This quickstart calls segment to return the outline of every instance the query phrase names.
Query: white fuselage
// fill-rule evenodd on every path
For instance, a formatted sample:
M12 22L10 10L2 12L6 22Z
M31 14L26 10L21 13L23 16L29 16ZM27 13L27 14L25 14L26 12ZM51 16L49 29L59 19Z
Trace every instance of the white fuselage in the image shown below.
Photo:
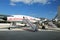
M7 17L7 21L22 21L24 16L25 18L29 19L31 22L35 22L41 19L33 17L22 15L14 15L10 17Z

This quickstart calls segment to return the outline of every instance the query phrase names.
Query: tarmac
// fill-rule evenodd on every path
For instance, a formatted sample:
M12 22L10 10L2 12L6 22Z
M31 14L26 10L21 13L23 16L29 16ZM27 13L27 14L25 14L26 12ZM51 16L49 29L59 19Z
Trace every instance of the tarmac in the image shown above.
M7 29L0 29L0 40L60 40L60 31L52 30L50 30L38 29L39 31L36 32L28 31L21 29L16 28L14 29L9 30Z
M11 30L6 29L6 28L4 30L4 27L8 27L11 25L9 24L5 25L7 24L2 25L4 24L0 25L0 40L60 40L60 28L55 28L43 29L38 29L38 31L37 32L27 31L22 28L11 28ZM2 29L1 30L1 28L2 28Z
M13 28L10 30L6 29L11 25L8 23L0 23L0 31L25 31L27 30L22 30L25 28L27 27L14 28ZM50 28L46 29L38 29L38 31L56 31L60 32L60 28Z
M60 32L54 31L40 31L36 32L24 31L17 31L5 29L2 31L1 30L3 29L0 29L0 40L60 40ZM8 30L8 31L7 32L7 30Z

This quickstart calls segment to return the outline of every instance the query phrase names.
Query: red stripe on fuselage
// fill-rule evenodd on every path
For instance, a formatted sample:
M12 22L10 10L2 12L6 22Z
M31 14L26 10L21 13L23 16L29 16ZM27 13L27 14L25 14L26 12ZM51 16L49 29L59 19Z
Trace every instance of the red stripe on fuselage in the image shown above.
M23 18L8 18L6 19L11 21L14 20L23 20ZM35 20L31 18L30 18L29 20Z

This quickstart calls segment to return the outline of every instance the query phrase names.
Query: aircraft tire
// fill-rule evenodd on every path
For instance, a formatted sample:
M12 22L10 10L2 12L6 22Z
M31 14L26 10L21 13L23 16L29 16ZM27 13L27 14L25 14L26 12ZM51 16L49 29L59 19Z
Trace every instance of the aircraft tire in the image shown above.
M8 29L10 30L10 26Z

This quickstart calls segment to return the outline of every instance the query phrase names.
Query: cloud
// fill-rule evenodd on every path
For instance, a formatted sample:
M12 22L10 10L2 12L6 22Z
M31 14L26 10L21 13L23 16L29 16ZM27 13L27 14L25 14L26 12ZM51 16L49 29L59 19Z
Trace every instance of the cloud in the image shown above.
M18 2L22 2L28 4L32 2L32 0L11 0L11 2L17 3Z
M47 0L9 0L12 2L9 4L14 5L16 5L13 3L22 2L26 4L30 4L37 3L45 4L49 1Z
M15 6L16 4L12 2L10 4L11 6Z
M48 0L9 0L11 1L11 5L16 5L13 3L21 2L27 4L39 3L44 4L48 4L52 3Z
M35 0L32 2L36 3L40 3L45 4L49 1L47 0Z

